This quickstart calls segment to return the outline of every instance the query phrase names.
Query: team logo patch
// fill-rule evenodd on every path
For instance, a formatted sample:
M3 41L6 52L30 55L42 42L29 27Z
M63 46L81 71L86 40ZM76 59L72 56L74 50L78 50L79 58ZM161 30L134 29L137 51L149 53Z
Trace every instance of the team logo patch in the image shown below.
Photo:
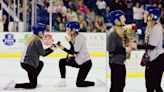
M4 39L3 40L4 44L8 46L9 46L13 45L16 41L16 39L15 39L13 34L6 34Z

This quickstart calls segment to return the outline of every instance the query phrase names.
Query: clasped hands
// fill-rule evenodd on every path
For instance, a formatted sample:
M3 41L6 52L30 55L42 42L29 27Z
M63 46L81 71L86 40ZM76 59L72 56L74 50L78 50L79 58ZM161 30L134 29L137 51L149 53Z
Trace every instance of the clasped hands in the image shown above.
M50 47L50 49L55 50L58 48L62 50L64 49L64 46L60 43L62 42L58 41L57 44L52 44ZM66 41L69 42L71 41L71 38L67 36L65 36Z
M128 51L130 53L133 49L137 49L137 43L134 41L130 41L125 48L127 53Z

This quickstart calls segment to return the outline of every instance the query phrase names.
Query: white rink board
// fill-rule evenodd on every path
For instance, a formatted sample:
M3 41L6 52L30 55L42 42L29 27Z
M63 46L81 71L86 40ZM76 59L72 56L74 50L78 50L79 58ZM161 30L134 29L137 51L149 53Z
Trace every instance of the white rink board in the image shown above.
M24 50L25 46L25 42L27 37L31 37L29 36L33 33L27 32L19 33L9 32L11 33L4 32L6 33L2 32L4 33L0 33L0 53L5 53L18 52L22 52ZM90 51L98 52L101 51L101 52L106 51L106 34L104 33L81 33L85 36L88 49ZM69 43L65 41L65 36L67 36L67 34L65 33L54 33L50 32L52 33L44 33L47 34L51 34L54 40L54 43L57 43L58 41L62 41L61 42L65 47L69 48ZM11 44L13 45L4 45L6 44L2 41L4 40L9 42L10 41L12 42L13 39L16 41ZM9 40L5 36L8 34L12 34L13 36L13 38ZM57 52L61 52L61 50L57 50Z

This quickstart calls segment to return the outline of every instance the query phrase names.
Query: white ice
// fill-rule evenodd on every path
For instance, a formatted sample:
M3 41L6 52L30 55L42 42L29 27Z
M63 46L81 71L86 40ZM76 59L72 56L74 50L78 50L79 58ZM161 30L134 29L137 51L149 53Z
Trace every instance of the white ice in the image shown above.
M61 58L54 58L47 57L40 59L45 62L43 63L45 64L43 69L40 74L38 78L38 86L36 89L32 90L17 89L15 90L2 90L5 85L10 81L13 80L17 83L21 83L28 82L27 72L21 68L19 60L21 59L17 58L0 58L0 92L78 92L92 92L90 91L97 92L104 92L106 91L106 87L97 87L99 88L94 87L80 88L76 87L76 80L78 72L78 69L74 68L68 66L66 75L67 87L63 88L57 87L54 86L60 81L60 76L58 64L59 64L59 59ZM95 80L100 79L105 82L106 82L106 59L104 58L92 58L93 64L91 69L88 75L86 80L93 81L97 81Z

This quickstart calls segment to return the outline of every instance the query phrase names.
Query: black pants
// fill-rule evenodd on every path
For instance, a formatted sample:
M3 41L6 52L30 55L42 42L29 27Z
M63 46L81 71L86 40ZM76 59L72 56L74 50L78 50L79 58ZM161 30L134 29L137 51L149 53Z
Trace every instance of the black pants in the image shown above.
M123 92L123 90L125 86L126 73L126 69L125 65L113 64L110 63L111 75L111 83L110 92Z
M32 89L36 88L37 84L37 78L39 74L43 67L44 63L41 61L40 61L37 69L34 67L30 65L23 63L21 63L22 68L26 70L27 71L30 83L28 83L16 84L15 88L19 88Z
M160 54L162 55L159 55L156 59L151 62L150 61L146 67L145 72L145 76L146 84L147 92L154 92L154 90L157 92L163 92L162 87L161 89L161 84L162 76L164 69L164 54Z
M59 65L61 76L61 78L65 78L66 76L66 65L69 66L73 67L78 68L80 69L78 75L76 82L76 86L79 87L83 87L94 86L94 82L86 81L85 80L90 70L92 65L91 60L88 61L81 65L78 65L75 60L74 57L70 57L72 58L66 59L67 58L60 59Z

